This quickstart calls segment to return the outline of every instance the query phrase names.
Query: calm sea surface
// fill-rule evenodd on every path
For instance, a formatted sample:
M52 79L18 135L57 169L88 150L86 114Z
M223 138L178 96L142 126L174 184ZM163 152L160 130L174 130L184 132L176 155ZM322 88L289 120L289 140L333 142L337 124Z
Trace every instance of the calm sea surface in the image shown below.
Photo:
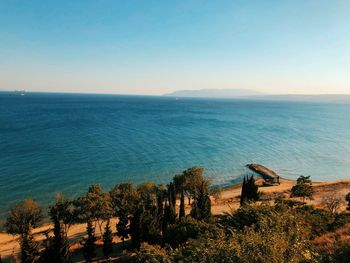
M0 93L0 218L4 217L5 213L11 205L25 198L33 198L45 206L54 200L56 192L62 192L68 196L74 197L85 191L90 184L99 183L107 190L117 183L128 181L135 183L151 180L160 183L167 183L175 174L191 166L197 165L205 168L206 175L212 178L215 184L230 184L247 172L244 165L251 162L258 162L276 170L279 174L288 178L295 178L302 174L311 176L313 180L329 180L350 178L350 104L239 100L183 99L160 97L151 97L92 95L42 94L29 93L24 96L13 93Z

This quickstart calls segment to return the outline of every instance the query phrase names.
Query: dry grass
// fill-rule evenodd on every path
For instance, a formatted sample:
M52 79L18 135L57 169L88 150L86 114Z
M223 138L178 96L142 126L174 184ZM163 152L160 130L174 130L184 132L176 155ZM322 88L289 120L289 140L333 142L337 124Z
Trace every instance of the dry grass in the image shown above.
M327 233L319 237L315 238L312 242L312 243L315 247L316 251L321 254L334 254L337 249L341 246L346 247L350 247L350 224L347 225L333 232Z

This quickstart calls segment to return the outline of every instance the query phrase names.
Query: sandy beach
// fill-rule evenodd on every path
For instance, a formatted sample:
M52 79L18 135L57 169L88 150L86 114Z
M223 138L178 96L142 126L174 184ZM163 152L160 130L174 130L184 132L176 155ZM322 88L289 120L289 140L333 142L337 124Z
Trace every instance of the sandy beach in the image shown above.
M327 196L334 195L344 198L345 195L350 192L350 180L345 181L327 182L314 182L313 184L315 193L314 194L314 200L309 200L306 202L320 208L325 208L322 203L323 198ZM222 194L220 200L215 200L212 197L212 213L215 215L230 211L230 210L239 208L239 198L241 191L241 185L237 184L226 188L222 190ZM262 186L262 180L257 180L257 184L260 185L259 190L261 193L264 200L268 202L278 196L283 196L288 198L290 190L295 183L295 180L281 179L280 181L280 185L266 187ZM14 236L4 233L0 233L0 253L4 262L9 262L8 259L12 254L15 254L19 252L18 236ZM75 251L81 248L80 242L85 235L86 225L84 224L76 224L71 227L68 234L71 245L71 250ZM43 240L45 237L44 232L53 227L50 224L34 229L35 240ZM114 217L111 222L112 231L116 232L115 227L118 220ZM75 261L83 260L81 253L75 253L74 258ZM186 213L189 213L190 207L186 201ZM122 241L115 235L114 240L117 243ZM346 207L345 201L340 210L344 211ZM98 226L96 229L96 234L100 235Z

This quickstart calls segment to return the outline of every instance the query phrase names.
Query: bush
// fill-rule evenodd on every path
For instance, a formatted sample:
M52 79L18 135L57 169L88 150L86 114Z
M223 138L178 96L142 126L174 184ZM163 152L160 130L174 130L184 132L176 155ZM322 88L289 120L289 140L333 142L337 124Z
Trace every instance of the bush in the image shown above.
M179 223L169 226L164 234L163 238L164 242L174 248L184 243L190 239L195 239L199 238L204 235L209 236L214 236L219 230L217 226L213 223L209 223L202 221L198 221L190 217L188 217Z
M171 254L171 251L167 251L167 250L157 245L150 245L146 243L142 243L140 249L133 258L132 262L139 263L170 263L172 262L170 254Z
M274 263L287 262L291 263L305 261L315 262L308 240L308 233L307 229L303 229L301 224L300 219L292 209L288 208L278 211L273 207L268 205L252 205L241 208L222 221L223 226L226 231L222 230L220 236L214 238L203 235L200 239L194 240L190 240L178 249L174 251L173 257L175 261L198 262L230 262L255 263L270 262ZM247 218L248 222L244 223Z
M333 231L345 225L348 219L348 215L344 214L334 214L328 211L320 209L314 208L311 206L304 206L297 209L296 210L299 215L303 220L304 225L309 227L311 230L311 234L310 238L315 238L313 237L319 236L329 231Z
M250 204L241 207L234 211L229 213L225 213L221 218L221 223L224 225L229 226L236 230L241 230L252 225L259 226L261 220L265 218L271 218L276 212L274 207L266 204Z

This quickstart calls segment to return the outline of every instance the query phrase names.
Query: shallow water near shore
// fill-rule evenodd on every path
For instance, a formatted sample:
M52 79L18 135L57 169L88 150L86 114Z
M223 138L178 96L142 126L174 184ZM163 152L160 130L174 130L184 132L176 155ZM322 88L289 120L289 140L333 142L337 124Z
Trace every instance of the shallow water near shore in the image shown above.
M46 206L55 199L55 191L73 197L85 191L90 184L99 183L107 190L117 183L128 181L135 183L151 180L160 183L167 183L174 175L191 166L203 166L208 177L212 178L214 184L230 184L246 173L245 163L258 162L274 170L282 176L293 179L302 174L311 176L314 181L345 179L350 178L350 103L297 102L257 100L183 99L163 97L155 97L100 95L27 93L24 97L14 93L0 93L0 218L3 218L6 212L11 205L25 198L32 198Z

